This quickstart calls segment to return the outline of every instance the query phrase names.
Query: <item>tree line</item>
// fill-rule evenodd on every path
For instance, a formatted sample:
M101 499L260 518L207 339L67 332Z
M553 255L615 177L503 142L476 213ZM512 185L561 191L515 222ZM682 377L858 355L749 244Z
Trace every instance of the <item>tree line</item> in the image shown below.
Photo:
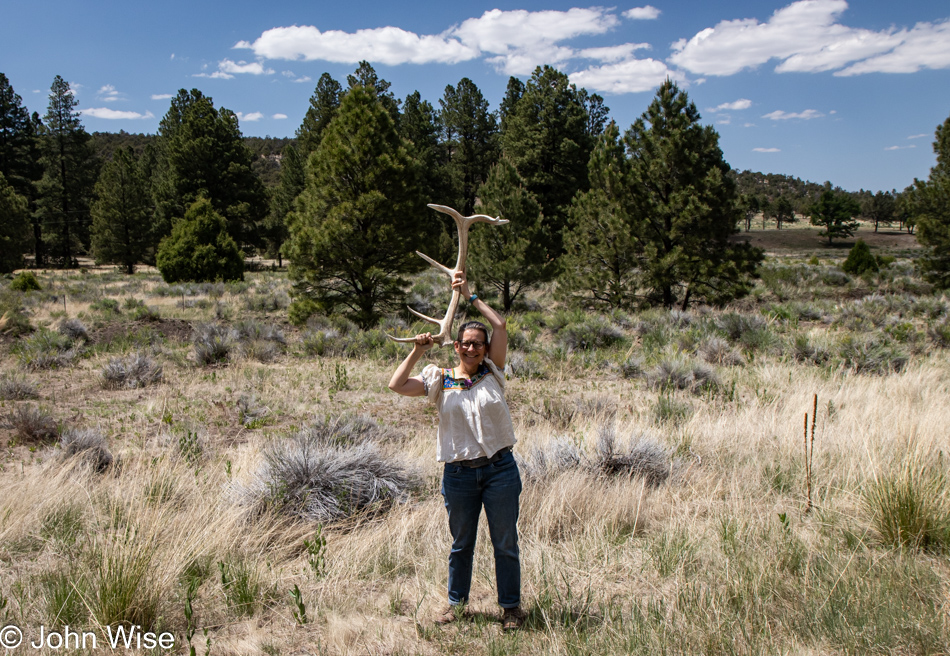
M21 266L23 253L33 252L36 266L74 266L82 253L132 272L140 263L157 264L166 280L242 277L244 254L260 252L288 263L296 294L291 315L301 321L314 312L346 314L365 327L405 303L407 276L425 267L416 249L451 262L455 249L451 227L424 207L428 201L510 219L506 227L473 229L469 266L472 277L496 289L506 310L530 287L557 278L559 293L579 305L630 308L655 305L688 307L692 303L722 303L747 292L762 253L730 238L754 216L774 217L778 226L805 214L824 227L829 240L848 234L863 211L885 225L899 217L903 224L924 226L938 184L918 181L904 192L861 196L783 176L733 172L724 160L714 128L701 125L698 109L672 81L664 83L643 115L621 134L602 98L570 83L566 75L551 67L539 67L526 82L512 76L496 111L467 77L446 88L436 107L416 92L398 100L368 62L362 62L344 84L325 73L320 77L294 140L248 140L241 135L236 115L196 89L178 91L154 136L142 141L124 133L95 140L83 129L75 97L62 77L53 80L46 115L29 114L4 75L0 74L0 188L4 271Z

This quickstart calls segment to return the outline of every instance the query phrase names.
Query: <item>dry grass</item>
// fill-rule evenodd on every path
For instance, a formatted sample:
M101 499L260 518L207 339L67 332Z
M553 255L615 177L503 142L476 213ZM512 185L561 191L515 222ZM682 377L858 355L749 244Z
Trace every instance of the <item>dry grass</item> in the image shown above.
M385 388L396 361L379 357L306 356L301 333L222 287L183 297L150 295L161 284L147 274L88 283L158 305L161 318L211 322L219 305L242 317L261 310L253 319L282 333L287 345L264 362L242 357L209 367L197 365L190 339L159 341L152 350L165 382L135 389L103 389L99 377L105 354L97 353L63 368L32 372L42 407L50 407L67 428L103 435L116 462L99 473L80 458L60 458L63 447L13 441L0 462L0 599L7 620L28 628L57 620L92 628L125 621L175 632L179 653L188 653L188 632L198 653L233 654L365 654L946 653L950 648L947 618L950 569L946 563L948 490L945 482L950 358L940 347L910 355L906 365L873 376L797 354L793 335L806 333L813 344L828 344L838 328L815 321L793 332L776 323L768 325L788 349L759 351L741 363L729 346L697 331L692 341L720 381L703 389L654 389L646 376L625 377L621 364L639 356L638 371L648 372L672 357L673 338L651 351L632 330L621 345L593 351L559 349L556 336L546 334L524 347L544 378L511 378L509 398L525 465L520 528L527 629L517 636L502 635L495 617L493 560L484 522L475 560L471 622L436 629L430 615L443 603L449 541L434 452L435 416L423 400L397 397ZM320 434L327 454L367 445L413 469L421 484L411 494L320 526L266 504L250 515L235 499L233 487L255 479L275 449L309 430ZM801 420L816 392L819 400L813 471L815 509L806 514ZM696 314L688 321L658 318L683 335L717 319ZM30 318L37 326L56 325L61 307L39 305ZM97 314L78 301L68 307L94 334ZM656 412L663 400L690 408L673 420ZM296 584L309 622L297 624L291 592ZM275 295L270 274L250 275L265 295ZM6 350L0 358L3 371L16 369L16 356ZM2 414L35 404L11 399ZM610 450L600 439L605 430L618 437ZM646 455L657 468L633 471ZM54 285L79 284L56 273ZM271 492L288 498L275 479ZM5 446L14 430L0 429ZM448 362L444 348L431 357Z

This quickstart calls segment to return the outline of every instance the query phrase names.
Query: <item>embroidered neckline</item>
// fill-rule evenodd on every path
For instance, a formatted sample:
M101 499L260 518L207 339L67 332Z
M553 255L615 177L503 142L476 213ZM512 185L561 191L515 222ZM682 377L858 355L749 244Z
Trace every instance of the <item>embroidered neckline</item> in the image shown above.
M481 363L475 374L470 378L457 378L453 377L454 369L442 369L443 389L457 389L466 390L470 389L491 373L487 365Z

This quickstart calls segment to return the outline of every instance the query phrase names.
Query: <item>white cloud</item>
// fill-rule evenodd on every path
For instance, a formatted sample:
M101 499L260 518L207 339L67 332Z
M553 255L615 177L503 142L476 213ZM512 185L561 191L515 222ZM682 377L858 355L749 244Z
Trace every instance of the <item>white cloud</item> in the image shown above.
M762 116L762 118L767 118L773 120L782 120L797 119L808 120L822 117L825 115L813 109L807 109L802 112L794 113L777 110Z
M911 149L916 148L916 145L912 144L911 145L901 146L892 146L884 148L885 151L892 151L906 149Z
M950 69L950 19L938 24L918 23L911 31L903 30L893 36L900 37L900 43L890 51L858 62L834 74L840 76L849 76L870 73L913 73L925 68L934 69Z
M171 94L152 94L151 97L152 100L164 100L172 98L174 96Z
M213 79L233 79L234 76L225 72L221 71L216 71L210 74L204 73L193 74L193 77Z
M647 5L646 6L633 8L626 11L621 14L626 18L636 20L653 20L659 17L661 11L653 6Z
M175 53L172 53L170 57L170 60L174 60L176 56Z
M528 74L539 64L560 64L579 55L559 43L579 36L602 34L619 25L619 18L605 8L588 8L572 8L566 11L489 10L476 18L470 18L438 35L420 35L392 26L361 30L351 33L335 30L322 32L314 26L277 27L264 32L254 42L240 41L234 47L240 49L251 49L258 57L272 59L356 63L363 59L388 65L411 63L458 63L484 56L506 74Z
M924 138L929 136L928 134L924 133L920 134L918 134L909 136L906 138L910 140Z
M781 152L779 148L771 147L767 148L761 147L753 148L753 152L766 153L770 153Z
M837 71L834 75L852 75L871 72L913 72L923 67L936 68L950 68L950 21L936 24L920 23L911 30L890 29L878 32L842 25L838 19L847 8L846 0L800 0L777 10L765 24L753 18L722 21L713 27L702 30L688 40L683 39L673 44L674 53L670 58L671 62L692 72L710 75L731 75L747 68L754 68L774 59L781 60L775 70L779 72L812 72Z
M682 76L675 71L669 69L663 62L652 59L632 60L619 63L589 68L570 75L571 82L591 90L616 94L649 91L657 87L668 77L682 82Z
M113 102L124 99L122 94L116 90L116 88L112 85L104 85L98 90L96 98L105 102Z
M147 111L145 114L131 111L120 111L107 108L89 108L81 110L82 116L91 116L96 118L112 120L149 119L155 117L152 113Z
M218 65L219 71L229 74L237 74L270 75L274 73L274 70L265 68L260 62L254 62L248 63L244 61L235 62L228 59L223 59Z
M356 63L363 59L390 65L409 63L427 63L431 62L456 63L474 58L477 53L454 39L438 36L422 36L394 27L358 30L354 34L335 30L323 32L313 26L291 26L274 28L266 31L252 44L242 40L234 48L251 48L257 56L272 59L313 61L318 60L341 63Z
M635 51L639 49L650 49L651 45L644 43L629 43L615 46L597 47L583 49L576 52L574 56L587 59L595 59L609 63L631 59Z
M752 104L751 100L747 99L739 99L729 103L724 103L709 109L710 112L731 111L736 111L748 109Z
M247 114L240 112L236 112L236 116L242 121L250 122L254 122L260 120L265 116L260 112L254 112Z
M287 119L288 115L280 113L275 113L277 114L273 114L271 118L273 119L280 120Z
M312 78L309 76L303 76L293 80L294 83L302 83L311 81Z

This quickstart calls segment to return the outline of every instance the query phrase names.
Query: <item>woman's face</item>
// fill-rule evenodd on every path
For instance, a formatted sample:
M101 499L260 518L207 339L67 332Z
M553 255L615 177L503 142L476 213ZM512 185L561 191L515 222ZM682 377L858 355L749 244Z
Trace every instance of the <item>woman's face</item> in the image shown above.
M467 329L463 332L461 341L454 341L454 347L462 366L472 372L480 364L485 357L487 350L487 345L485 341L485 334L480 329Z

